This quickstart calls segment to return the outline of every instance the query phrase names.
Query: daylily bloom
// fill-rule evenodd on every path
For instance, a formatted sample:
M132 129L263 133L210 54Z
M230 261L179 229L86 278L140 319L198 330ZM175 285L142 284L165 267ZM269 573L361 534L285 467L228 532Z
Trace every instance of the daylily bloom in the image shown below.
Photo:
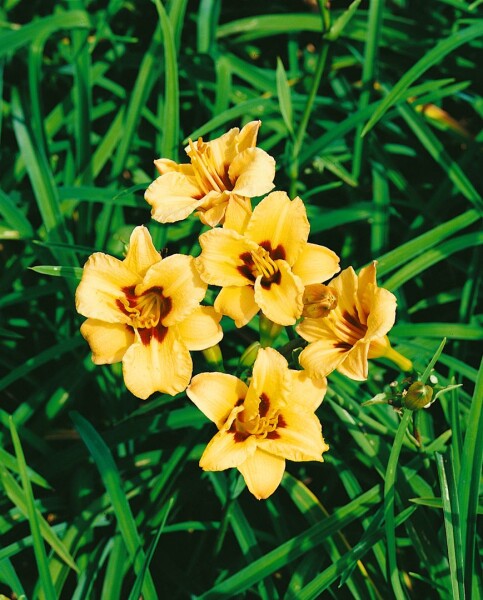
M210 284L218 285L223 287L215 302L215 310L234 319L237 328L246 325L261 308L268 319L280 325L292 325L302 313L304 289L306 285L324 281L339 271L339 257L328 248L307 242L310 227L303 202L298 197L291 201L285 192L272 192L257 205L243 233L223 228L212 229L199 237L202 252L195 262L203 280Z
M272 348L259 349L249 386L235 376L221 373L201 373L193 378L187 390L187 395L204 414L217 425L219 431L208 444L200 460L200 465L204 470L217 471L235 467L241 472L250 491L257 499L265 499L273 493L281 481L285 468L285 460L302 461L313 460L323 462L322 453L329 449L322 436L321 425L314 412L320 404L326 392L326 379L311 380L304 371L290 370L284 357Z
M141 225L132 232L128 251L124 261L100 252L91 255L84 267L82 279L76 291L76 307L78 312L89 318L81 325L81 333L88 342L92 351L92 359L95 364L110 364L122 361L124 381L128 389L139 398L145 399L156 391L173 395L184 390L189 383L192 373L190 350L203 350L218 343L223 335L219 325L220 317L213 308L199 306L207 288L194 267L192 257L178 254L162 259L153 244L148 230Z
M315 318L305 318L296 328L298 333L309 343L299 356L300 363L312 377L324 377L335 369L355 380L366 380L368 375L368 359L385 356L394 360L396 354L403 358L392 349L386 334L392 327L395 321L396 297L386 289L378 287L376 281L376 261L361 270L358 277L350 266L330 282L330 291L336 295L337 303L327 316Z
M195 143L190 139L185 151L191 160L191 164L180 164L168 159L159 159L153 162L161 175L145 191L145 198L152 208L152 218L163 223L182 220L195 211L202 222L212 227L222 224L235 229L242 228L251 213L250 198L267 194L274 186L273 181L275 174L275 160L263 150L255 147L261 121L253 121L244 126L241 130L234 128L213 141L205 142L200 137Z

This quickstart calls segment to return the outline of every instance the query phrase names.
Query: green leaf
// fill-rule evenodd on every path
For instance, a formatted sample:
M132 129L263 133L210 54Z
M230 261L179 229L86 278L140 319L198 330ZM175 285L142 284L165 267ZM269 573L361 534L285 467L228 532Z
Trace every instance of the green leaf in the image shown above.
M430 507L430 508L443 509L443 502L442 498L438 497L421 497L417 498L410 498L409 501L419 505ZM483 505L479 504L477 507L477 515L483 515Z
M480 367L469 413L467 419L468 426L464 440L463 450L461 458L461 468L458 482L459 504L461 519L461 534L465 558L465 577L467 597L471 598L471 592L474 570L476 535L476 515L478 503L480 476L483 462L483 359Z
M199 600L209 600L222 597L231 597L244 591L254 584L277 570L290 563L310 550L323 543L325 537L333 535L349 523L367 514L370 509L381 501L380 489L376 486L343 507L336 510L329 518L314 525L303 533L296 536L284 543L218 584L200 596Z
M34 234L32 226L20 208L18 208L8 195L4 191L0 189L0 213L7 223L7 224L13 231L11 237L23 239L31 239Z
M83 268L79 267L66 267L58 266L41 265L28 268L40 274L59 277L63 277L72 278L76 280L81 280L83 272Z
M444 460L442 454L436 453L436 459L441 490L448 555L453 596L454 600L465 599L464 576L464 564L460 525L461 521L461 515L459 510L458 493L454 477L453 466L448 460ZM445 468L445 462L447 463L448 471Z
M339 38L350 21L354 15L362 0L353 0L353 1L346 10L342 12L342 14L338 16L331 26L329 32L324 35L324 38L330 41L335 41Z
M474 24L447 37L429 51L400 78L391 91L378 105L373 114L364 128L361 134L363 136L367 134L381 118L389 108L397 103L411 84L434 65L458 47L473 40L483 35L483 20L478 20Z
M388 462L384 482L384 505L385 527L388 557L388 573L395 598L399 600L406 598L406 595L402 587L400 577L400 572L397 565L396 546L396 526L394 513L395 501L395 493L396 475L402 443L404 438L413 413L409 410L404 410L403 416L399 424Z
M120 531L137 575L146 568L147 560L131 509L123 489L121 478L115 462L108 447L89 422L76 412L72 412L70 416L91 454L98 469L107 492L110 498ZM148 568L144 577L143 592L148 599L157 598L154 583Z
M282 60L277 56L276 82L277 84L277 91L281 115L289 133L293 136L294 132L293 123L293 115L290 89Z
M23 491L10 474L4 467L0 466L2 482L9 497L29 521L32 535L35 554L40 574L46 593L53 591L53 587L42 537L43 537L52 548L70 568L78 572L78 567L62 542L53 531L47 522L36 508L24 455L13 419L11 417L10 424L12 438L18 462Z
M91 27L90 16L84 11L72 10L38 19L20 27L12 31L0 31L0 58L22 47L31 43L35 38L48 36L59 30L77 28L87 28Z
M161 157L177 160L178 156L179 128L179 90L178 79L177 56L173 33L171 23L160 0L154 0L158 14L163 38L165 74L164 120L163 141L161 149Z
M379 276L384 275L397 268L411 261L418 255L422 253L427 253L430 248L461 230L480 220L480 216L476 210L470 210L444 223L433 228L427 232L410 241L403 244L391 251L378 258L378 263L377 270ZM422 268L425 263L425 259L423 258L419 268ZM413 263L412 272L415 268Z
M441 338L446 337L449 339L474 340L478 341L483 339L483 331L481 327L476 325L469 325L457 323L450 323L442 322L440 323L413 323L415 324L403 323L397 324L391 331L391 335L398 337L407 337L411 338L418 337Z
M364 535L358 543L346 554L319 574L307 585L297 592L297 600L317 600L324 591L328 589L330 585L334 583L338 576L341 575L355 564L368 552L372 550L374 546L383 536L383 531L380 527L378 532L371 529L369 536ZM401 512L395 520L395 525L398 526L405 522L414 512L415 507L410 507ZM374 523L378 522L377 517L374 517Z

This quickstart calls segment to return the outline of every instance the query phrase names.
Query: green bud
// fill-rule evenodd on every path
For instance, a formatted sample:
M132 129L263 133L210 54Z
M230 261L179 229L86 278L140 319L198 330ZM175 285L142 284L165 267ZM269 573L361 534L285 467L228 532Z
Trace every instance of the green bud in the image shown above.
M254 363L256 359L259 350L261 346L258 341L252 343L243 353L239 361L239 367L251 367Z
M223 368L223 359L222 355L221 350L218 344L213 346L202 351L206 361L213 367L219 370Z
M408 388L407 392L402 399L403 405L410 410L419 410L431 403L433 392L433 387L424 384L420 381L416 381Z
M272 344L277 337L283 329L283 326L273 322L266 317L262 312L259 318L259 323L260 343L263 348L272 346Z

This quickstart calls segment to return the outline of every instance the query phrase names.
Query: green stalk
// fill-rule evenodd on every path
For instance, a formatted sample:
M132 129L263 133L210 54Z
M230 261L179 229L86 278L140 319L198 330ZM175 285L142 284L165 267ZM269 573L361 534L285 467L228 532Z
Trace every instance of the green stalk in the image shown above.
M399 425L391 451L385 476L384 493L384 507L386 538L387 542L388 574L396 600L404 600L406 596L401 584L397 565L396 548L395 517L394 513L395 495L395 485L398 461L403 441L405 434L413 413L413 411L406 409Z

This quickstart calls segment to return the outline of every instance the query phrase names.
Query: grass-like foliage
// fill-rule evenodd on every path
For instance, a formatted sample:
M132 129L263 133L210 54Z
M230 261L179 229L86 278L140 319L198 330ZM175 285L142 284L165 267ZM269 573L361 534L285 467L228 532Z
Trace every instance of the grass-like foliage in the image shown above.
M232 1L212 0L5 0L0 7L0 401L0 597L80 600L261 598L267 600L434 598L469 600L483 597L477 518L481 511L478 495L483 452L483 372L480 367L482 316L477 312L482 206L481 54L483 43L482 0L353 0ZM280 487L264 501L254 499L238 470L204 471L197 465L216 429L184 391L175 395L156 393L142 401L126 389L121 364L95 365L79 329L85 319L75 311L75 294L88 256L99 251L123 260L132 229L144 223L162 256L200 254L199 235L211 230L195 216L167 224L152 220L144 192L156 176L153 160L162 157L185 163L188 139L214 140L230 129L262 120L256 146L276 159L275 189L303 199L310 224L310 242L328 247L339 255L341 267L359 269L377 261L378 285L397 296L397 319L389 334L393 348L413 362L413 371L405 373L386 357L371 359L366 381L355 381L336 371L330 373L324 401L316 411L328 446L323 462L288 462ZM223 370L248 382L261 326L263 346L273 345L295 370L305 343L293 326L268 331L266 318L258 315L242 328L223 316L222 359L193 351L193 375ZM210 285L203 305L213 305L219 288Z

